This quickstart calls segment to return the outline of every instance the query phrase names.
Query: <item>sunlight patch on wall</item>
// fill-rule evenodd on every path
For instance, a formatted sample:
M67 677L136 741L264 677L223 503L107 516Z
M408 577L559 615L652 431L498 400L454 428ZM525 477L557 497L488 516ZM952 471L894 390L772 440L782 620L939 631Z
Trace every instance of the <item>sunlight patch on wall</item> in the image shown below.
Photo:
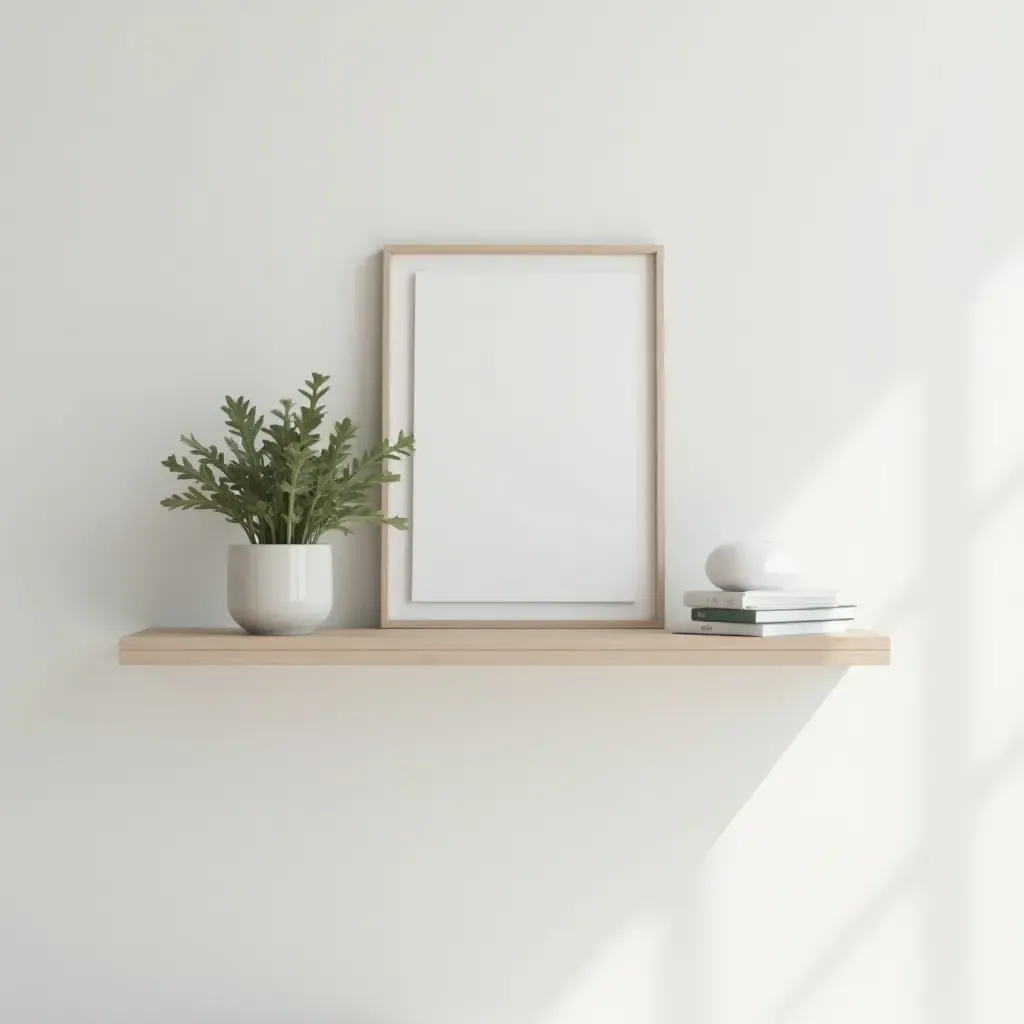
M1024 405L1024 247L1012 255L986 283L972 311L970 343L969 467L970 503L968 526L969 576L963 602L964 627L971 637L969 751L972 770L985 774L1005 753L1024 728L1024 670L1020 669L1019 636L1024 618Z
M964 951L970 953L971 1021L997 1022L1020 1018L1018 1014L1008 1008L1018 1006L1021 992L1021 922L1024 918L1024 829L1021 825L1021 810L1024 805L1024 736L1019 736L1007 757L982 778L976 793L978 801L967 906L970 918L965 924Z
M872 986L884 983L887 1003L910 1008L920 993L917 980L906 975L890 977L883 957L896 945L902 962L916 963L923 952L906 920L906 899L919 888L922 833L922 710L931 633L923 614L904 615L897 662L888 670L858 670L845 676L730 825L708 857L706 904L713 909L710 961L713 979L709 998L715 1024L773 1020L778 1007L790 1007L784 1020L846 1020L838 1011L801 1017L804 1006L839 1008L854 976L863 987L854 1005L861 1013L874 997ZM910 1024L919 1018L899 1015L880 1018Z
M1022 406L1022 383L1024 379L1024 247L1007 259L987 281L972 310L970 340L970 403L969 460L972 497L983 505L1009 487L1024 488L1024 410Z
M908 593L921 566L924 541L926 446L925 378L916 375L894 383L814 468L770 522L767 535L788 544L800 555L811 585L837 586L868 610L877 614L895 612L907 603ZM888 628L891 622L872 620L870 626Z
M869 1020L877 1024L923 1024L921 1000L925 973L922 921L917 893L910 892L890 901L882 914L818 985L812 976L806 998L791 1004L783 1003L765 1017L773 1024L862 1024Z
M970 658L964 683L969 709L967 728L969 760L973 771L986 774L1024 735L1024 669L1020 653L1024 607L1024 488L1004 498L996 509L987 510L975 519L976 526L969 546L968 585L962 599L963 621L956 625L970 636Z
M580 975L569 983L567 989L550 1010L538 1019L538 1024L642 1024L668 1024L669 1018L663 1011L664 965L667 930L665 923L654 919L643 919L625 927L598 952Z

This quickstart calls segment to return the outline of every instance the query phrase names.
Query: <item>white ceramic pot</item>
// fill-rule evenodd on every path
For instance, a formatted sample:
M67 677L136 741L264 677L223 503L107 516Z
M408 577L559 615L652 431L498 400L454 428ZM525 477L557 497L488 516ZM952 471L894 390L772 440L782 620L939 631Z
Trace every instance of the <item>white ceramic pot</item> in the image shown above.
M758 542L738 542L721 545L709 555L705 567L708 578L714 586L727 591L770 590L783 589L794 586L800 578L800 568L795 558L777 544L762 541Z
M333 605L333 550L326 544L296 545L263 545L241 544L230 546L228 561L228 608L233 619L247 632L255 634L298 635L310 633L327 619Z

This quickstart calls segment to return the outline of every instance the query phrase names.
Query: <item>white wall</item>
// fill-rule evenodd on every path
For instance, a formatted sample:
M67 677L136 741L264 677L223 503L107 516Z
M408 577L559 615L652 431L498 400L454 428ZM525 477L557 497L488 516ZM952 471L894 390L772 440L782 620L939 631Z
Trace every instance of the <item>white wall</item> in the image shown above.
M14 1022L457 1024L846 1024L996 1024L1024 1017L1019 955L1024 936L1024 677L1017 645L1024 567L1024 436L1018 411L1024 330L1023 7L998 0L872 0L836 2L516 0L63 2L5 3L0 46L0 288L3 596L0 726L0 1018ZM158 464L183 429L214 436L225 391L273 402L314 368L335 376L334 407L375 428L378 411L378 248L387 241L653 240L666 244L672 605L717 540L767 534L802 551L817 580L844 584L896 641L892 670L806 671L126 670L114 665L117 636L149 624L222 620L222 526L157 508L170 480ZM339 622L373 622L378 540L367 532L341 544Z

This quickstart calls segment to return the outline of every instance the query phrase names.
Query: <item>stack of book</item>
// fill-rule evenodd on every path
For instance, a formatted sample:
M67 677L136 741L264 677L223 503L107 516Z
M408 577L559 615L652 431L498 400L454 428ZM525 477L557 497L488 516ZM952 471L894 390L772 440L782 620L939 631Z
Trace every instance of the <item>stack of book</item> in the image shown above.
M691 609L691 620L682 622L672 630L677 633L762 637L841 633L852 625L856 606L840 603L837 592L817 590L771 590L734 592L719 590L688 591L684 596L685 605Z

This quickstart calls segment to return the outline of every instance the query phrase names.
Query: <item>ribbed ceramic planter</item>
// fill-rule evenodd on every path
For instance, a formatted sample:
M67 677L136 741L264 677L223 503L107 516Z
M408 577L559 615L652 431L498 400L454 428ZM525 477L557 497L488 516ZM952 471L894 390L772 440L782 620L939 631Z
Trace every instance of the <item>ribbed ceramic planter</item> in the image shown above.
M333 605L333 553L330 545L263 545L243 544L230 546L228 561L228 608L232 617L243 629L252 634L299 635L311 633L328 618Z

